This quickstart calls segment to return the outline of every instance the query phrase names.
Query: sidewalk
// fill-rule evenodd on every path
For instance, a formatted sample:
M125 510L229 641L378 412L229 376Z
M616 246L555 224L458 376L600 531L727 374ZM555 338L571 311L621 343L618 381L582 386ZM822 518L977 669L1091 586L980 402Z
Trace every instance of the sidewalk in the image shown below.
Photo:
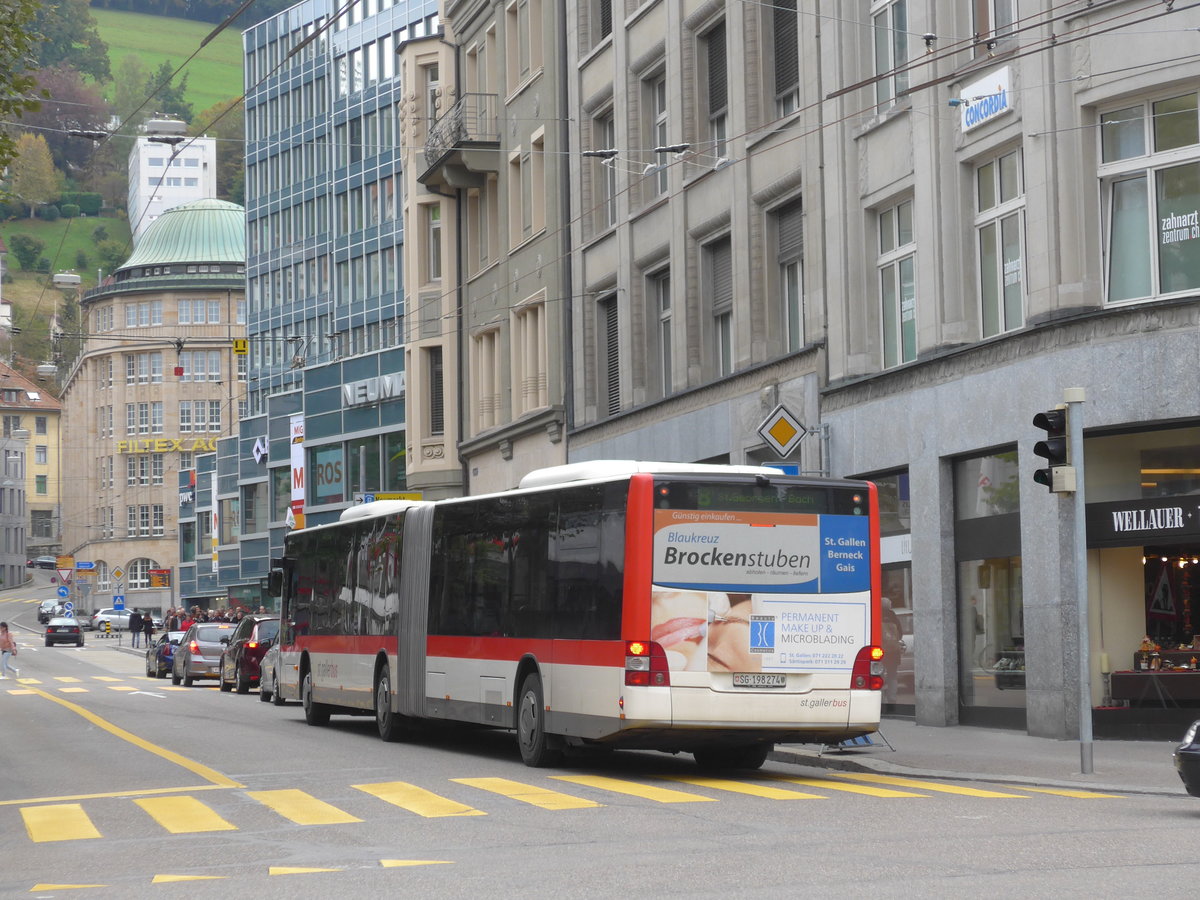
M885 718L870 745L823 751L811 745L779 745L771 759L826 768L925 778L961 778L1008 783L1136 793L1187 795L1171 758L1177 742L1096 740L1092 745L1093 774L1081 774L1080 742L1031 737L1023 732L965 726L937 727L916 725L912 719Z

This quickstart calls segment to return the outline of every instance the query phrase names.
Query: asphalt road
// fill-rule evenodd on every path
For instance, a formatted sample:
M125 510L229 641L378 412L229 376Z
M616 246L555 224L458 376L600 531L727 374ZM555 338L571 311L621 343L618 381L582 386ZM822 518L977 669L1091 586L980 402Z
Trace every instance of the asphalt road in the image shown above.
M629 752L575 760L561 769L533 770L522 766L511 734L472 730L426 731L408 743L382 744L368 719L335 718L329 727L310 728L296 705L279 708L207 686L172 688L169 681L145 678L143 660L90 635L85 647L42 647L25 635L21 680L0 682L0 896L161 898L382 896L491 897L800 897L839 893L880 897L991 895L1090 897L1174 897L1192 893L1200 809L1192 798L1108 794L834 772L771 762L760 772L709 779L685 756ZM33 592L0 604L0 619L35 625Z

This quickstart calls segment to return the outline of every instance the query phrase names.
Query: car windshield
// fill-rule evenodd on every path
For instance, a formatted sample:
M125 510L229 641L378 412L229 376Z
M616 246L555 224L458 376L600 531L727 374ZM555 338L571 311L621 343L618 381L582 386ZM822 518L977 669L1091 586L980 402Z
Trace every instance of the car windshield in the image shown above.
M65 626L76 625L77 621L73 618L55 617L57 618L52 618L48 624L58 626Z
M262 621L258 627L258 641L263 642L273 640L277 637L279 629L279 621Z
M196 631L196 639L203 642L218 643L222 635L233 630L235 626L232 624L206 624L198 627Z

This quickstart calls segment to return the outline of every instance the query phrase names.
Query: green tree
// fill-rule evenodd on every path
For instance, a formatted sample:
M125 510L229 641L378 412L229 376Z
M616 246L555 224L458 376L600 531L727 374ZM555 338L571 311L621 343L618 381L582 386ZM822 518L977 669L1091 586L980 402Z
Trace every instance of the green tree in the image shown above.
M150 105L156 112L174 116L186 122L190 122L193 115L192 104L185 101L188 77L186 72L178 82L172 83L175 67L171 60L164 60L148 79L145 85L145 96L153 95Z
M151 75L138 55L130 53L122 59L113 78L113 107L115 115L120 119L126 131L139 124L148 116L148 109L139 109L146 97L146 86Z
M10 236L8 243L9 248L16 256L20 269L24 271L32 270L36 265L45 247L44 241L25 233L17 233Z
M217 198L240 204L244 202L244 130L244 103L238 98L221 102L197 114L190 130L191 135L207 135L218 140L216 179L216 192Z
M31 95L35 82L30 70L36 67L37 37L33 27L40 5L36 0L0 0L0 59L0 120L16 118L26 111L37 109L39 104ZM6 167L16 154L16 140L7 130L0 130L0 168Z
M122 242L113 240L104 240L96 244L95 253L98 263L104 270L106 275L111 275L126 259L126 246Z
M44 0L40 3L34 26L41 40L38 50L38 69L67 64L99 81L108 81L111 76L107 45L99 36L97 24L91 15L88 0ZM0 0L0 4L7 5L8 0Z
M17 155L10 165L11 187L12 193L31 206L30 215L31 219L36 206L50 201L59 194L58 178L47 143L42 136L24 133L17 140Z

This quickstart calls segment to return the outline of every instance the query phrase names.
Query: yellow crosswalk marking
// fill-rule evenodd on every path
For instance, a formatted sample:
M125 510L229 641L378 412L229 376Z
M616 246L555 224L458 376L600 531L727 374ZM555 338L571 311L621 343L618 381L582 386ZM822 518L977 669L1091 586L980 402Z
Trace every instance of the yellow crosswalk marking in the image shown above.
M235 826L222 818L210 808L194 798L185 796L137 799L133 801L172 834L224 831L237 830Z
M261 803L292 822L302 825L321 825L357 823L363 821L301 790L248 791L247 796Z
M715 802L715 798L708 797L602 776L588 776L550 776L554 779L622 794L639 797L662 803L706 802Z
M837 777L873 783L915 788L937 792L984 798L1029 799L1021 795L1004 793L941 783L894 776L841 772L835 773Z
M344 869L334 868L294 867L275 867L273 866L268 868L268 874L272 876L281 875L328 873L345 871Z
M54 680L61 683L80 683L81 679L76 677L70 676L55 676Z
M915 798L926 797L927 795L892 790L845 783L823 778L815 778L776 776L774 779L807 786L884 798Z
M24 808L20 809L29 837L35 842L52 842L101 838L100 833L92 823L80 804L72 803Z
M111 690L121 692L132 692L138 690L138 687L127 685L107 685L108 689Z
M465 778L452 780L456 782L494 793L548 810L560 810L598 807L602 805L593 801L554 791L529 785L503 778Z
M97 681L106 682L119 682L123 680L115 677L108 676L92 676L93 680Z
M453 864L453 861L438 860L380 860L381 867L386 868L407 867L431 865Z
M1080 799L1124 799L1123 795L1116 795L1073 789L1061 789L1041 788L1018 785L1006 785L1006 789L1034 792Z
M59 689L61 693L85 693L89 692L87 688L75 687L65 687Z
M86 884L59 884L51 883L49 884L42 883L34 885L30 890L30 893L57 892L68 890L107 887L110 885L100 883Z
M805 799L828 799L820 795L790 790L752 783L745 783L726 779L697 776L666 776L668 780L704 787L768 799L782 800Z
M387 782L359 785L352 785L355 789L363 791L389 803L428 818L438 817L487 815L484 812L440 796L417 786L403 782Z
M153 884L168 883L175 883L189 881L216 880L223 880L228 876L211 876L189 875L155 875L152 881Z

